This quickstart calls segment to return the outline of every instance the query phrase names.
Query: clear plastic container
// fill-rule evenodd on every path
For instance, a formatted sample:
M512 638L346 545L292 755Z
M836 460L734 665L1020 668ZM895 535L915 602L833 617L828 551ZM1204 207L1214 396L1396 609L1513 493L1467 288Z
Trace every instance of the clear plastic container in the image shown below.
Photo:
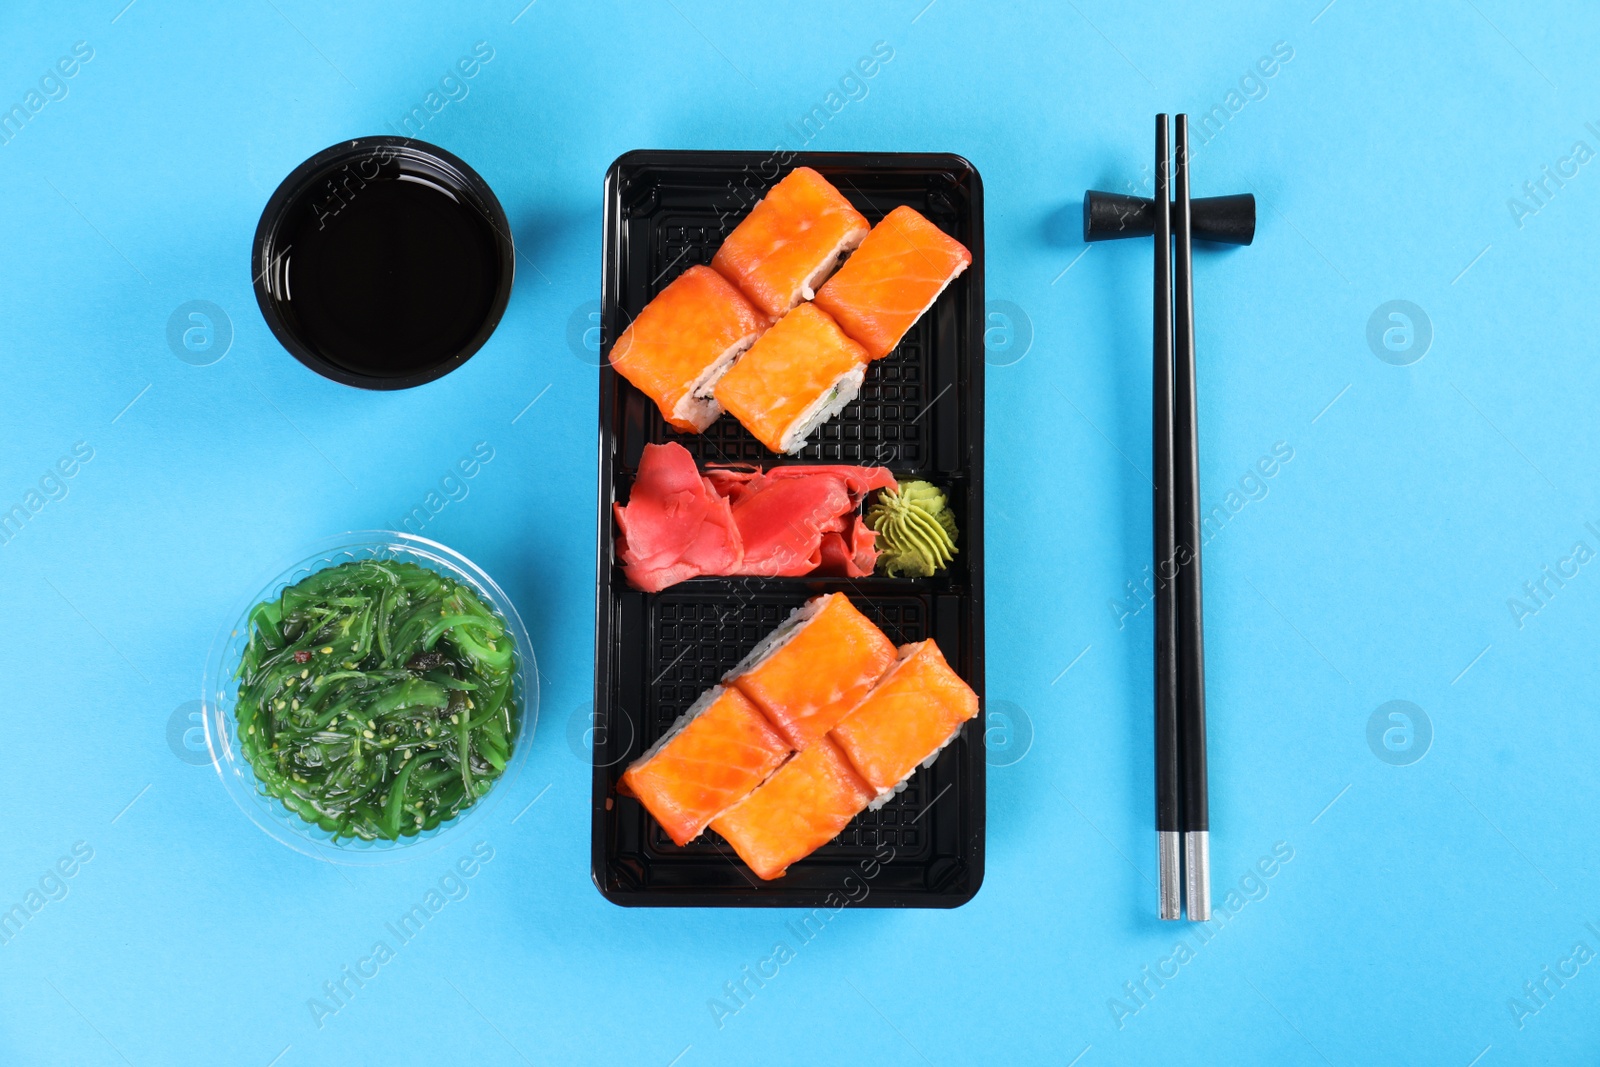
M446 839L484 821L499 799L514 788L535 730L538 708L538 674L528 634L510 598L483 570L454 550L424 538L392 530L343 533L308 545L296 559L276 571L239 602L214 641L205 670L203 700L205 734L212 761L227 792L245 815L267 835L303 854L334 863L368 865L394 862L432 852ZM396 840L339 839L288 809L282 802L262 792L252 768L238 747L236 732L237 670L249 639L248 616L257 604L277 598L284 589L317 571L346 562L368 559L392 560L419 564L471 587L503 619L514 642L517 664L511 696L520 708L508 766L487 794L459 815L429 831Z

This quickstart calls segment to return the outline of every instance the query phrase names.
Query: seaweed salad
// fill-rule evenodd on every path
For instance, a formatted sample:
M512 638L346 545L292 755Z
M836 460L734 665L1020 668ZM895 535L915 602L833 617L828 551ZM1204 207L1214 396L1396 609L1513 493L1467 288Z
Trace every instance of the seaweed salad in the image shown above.
M508 764L520 713L513 691L516 663L514 643L504 623L471 588L418 564L378 560L346 562L311 574L251 611L249 640L238 671L237 732L240 745L265 793L337 838L394 839L430 830L461 813L488 792Z

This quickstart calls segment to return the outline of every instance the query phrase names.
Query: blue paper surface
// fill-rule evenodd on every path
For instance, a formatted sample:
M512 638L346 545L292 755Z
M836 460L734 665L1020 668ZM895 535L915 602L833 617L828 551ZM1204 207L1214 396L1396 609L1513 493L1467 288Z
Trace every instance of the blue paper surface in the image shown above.
M986 6L959 0L761 6L706 1L320 5L298 0L106 0L92 4L10 3L0 15L0 509L22 508L0 545L0 663L4 669L0 910L20 906L0 944L0 1062L10 1064L757 1063L1577 1063L1600 1057L1600 789L1595 656L1600 601L1595 232L1600 196L1600 88L1593 9L1571 2L1343 0L1140 9L1104 2ZM953 912L848 910L815 918L770 911L616 909L590 884L586 717L591 702L597 373L588 316L599 305L601 176L630 148L772 148L954 151L984 175L990 312L987 548L990 754L987 880L974 902ZM334 868L275 844L234 808L201 752L192 714L210 641L259 576L323 535L394 524L482 441L494 455L422 530L476 560L512 594L530 628L542 676L541 717L528 764L483 830L474 875L445 882L474 839L390 868ZM297 162L339 139L402 129L466 158L498 192L522 253L509 311L488 345L455 374L411 392L360 392L321 379L286 355L261 320L250 288L249 243L266 198ZM1154 112L1195 116L1195 194L1256 193L1261 218L1254 246L1196 254L1203 499L1214 517L1205 555L1216 920L1206 930L1155 920L1149 609L1139 610L1149 555L1149 244L1082 244L1083 190L1148 188ZM389 927L441 887L445 902L403 941ZM470 80L452 75L480 41L493 53ZM869 79L853 71L875 48L893 53Z

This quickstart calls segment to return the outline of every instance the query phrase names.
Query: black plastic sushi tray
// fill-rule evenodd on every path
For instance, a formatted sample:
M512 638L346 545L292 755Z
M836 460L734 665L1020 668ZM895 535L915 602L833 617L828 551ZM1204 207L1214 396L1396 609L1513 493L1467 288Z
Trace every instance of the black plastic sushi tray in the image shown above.
M593 740L592 876L606 899L624 906L956 907L971 899L983 881L985 829L984 717L982 713L886 807L862 813L835 839L773 881L763 882L710 830L686 847L676 846L636 800L616 794L619 775L674 723L678 716L794 609L811 596L841 590L897 644L933 637L952 666L984 698L983 560L983 391L984 265L981 179L969 161L949 154L632 151L615 161L605 179L601 355L651 298L692 264L708 264L723 239L767 190L796 166L812 166L831 181L873 224L900 203L913 207L970 249L974 259L888 357L872 363L858 398L816 433L799 457L776 457L726 414L699 436L667 428L654 405L601 361L599 398L598 580ZM652 595L630 589L614 556L613 502L628 495L645 443L672 440L686 447L700 463L838 463L887 466L898 479L923 478L946 489L959 524L959 553L949 571L929 579L697 578Z

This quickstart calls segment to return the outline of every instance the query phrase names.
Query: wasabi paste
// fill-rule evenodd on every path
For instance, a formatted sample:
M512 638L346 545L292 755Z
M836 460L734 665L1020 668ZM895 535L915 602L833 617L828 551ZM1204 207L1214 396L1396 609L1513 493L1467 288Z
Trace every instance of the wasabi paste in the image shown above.
M923 481L905 481L897 489L884 489L866 513L866 522L878 535L879 567L891 577L928 577L948 567L956 552L957 527L945 493L930 483Z

